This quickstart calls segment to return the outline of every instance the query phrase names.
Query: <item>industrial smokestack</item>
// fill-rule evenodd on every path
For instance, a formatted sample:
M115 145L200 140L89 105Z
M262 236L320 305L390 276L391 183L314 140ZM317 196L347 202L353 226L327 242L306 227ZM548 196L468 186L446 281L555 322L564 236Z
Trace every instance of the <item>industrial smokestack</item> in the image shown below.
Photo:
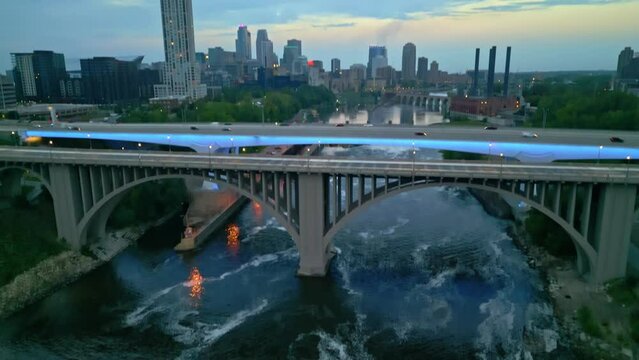
M506 61L504 79L503 89L503 93L504 97L508 97L509 85L509 76L510 68L511 52L511 48L509 45L507 48Z
M486 97L490 97L493 96L494 81L495 73L496 48L496 46L494 46L490 49L489 60L489 69L487 83L487 88Z
M472 93L473 96L478 96L478 84L479 70L480 52L480 48L476 48L475 61L475 65L473 78Z

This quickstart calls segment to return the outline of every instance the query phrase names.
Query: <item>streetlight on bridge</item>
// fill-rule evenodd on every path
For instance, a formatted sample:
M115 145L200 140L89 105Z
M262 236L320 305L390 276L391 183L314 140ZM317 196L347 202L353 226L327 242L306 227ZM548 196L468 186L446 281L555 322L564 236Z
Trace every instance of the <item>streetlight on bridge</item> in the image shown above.
M504 154L502 153L499 154L500 158L500 181L502 176L503 174L503 168L504 158Z
M212 165L211 156L212 145L210 145L208 146L209 162L209 169L212 169Z
M601 152L602 151L603 147L603 145L600 145L598 149L598 155L597 162L599 165Z
M169 143L169 151L170 153L172 149L171 148L171 136L167 136L167 139Z
M627 183L629 176L629 167L631 158L629 154L626 158L627 164L626 181Z

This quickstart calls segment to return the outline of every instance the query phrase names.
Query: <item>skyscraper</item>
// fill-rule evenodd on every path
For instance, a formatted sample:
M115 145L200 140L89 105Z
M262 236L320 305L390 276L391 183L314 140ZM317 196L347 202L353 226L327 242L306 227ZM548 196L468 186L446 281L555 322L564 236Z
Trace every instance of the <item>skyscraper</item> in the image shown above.
M411 81L415 80L416 76L416 46L412 43L408 43L403 46L402 63L402 81Z
M621 51L618 57L617 74L618 79L623 77L623 71L626 66L630 64L634 56L634 52L632 48L628 47L625 48L625 49Z
M192 0L161 0L161 8L164 38L165 56L165 67L163 73L163 84L154 86L155 98L178 97L184 97L194 99L198 99L206 96L206 85L200 84L200 72L196 63L195 52L193 20Z
M287 69L291 72L293 71L293 63L298 57L302 56L302 44L301 40L291 39L287 41L287 45L284 47L283 58L282 56L281 66Z
M62 99L61 82L65 80L67 76L64 55L48 51L35 51L32 53L17 53L11 54L14 71L14 75L16 86L16 94L19 100L24 100L43 101L48 102Z
M490 49L489 58L489 66L488 73L487 86L486 97L490 97L493 96L494 81L495 73L496 48L496 46L494 46Z
M277 62L277 58L273 50L273 43L268 39L268 35L266 29L259 29L258 32L256 42L256 52L257 60L262 68L270 68L274 66Z
M12 108L16 107L16 95L14 83L6 76L0 74L0 110Z
M385 46L369 46L369 55L367 69L367 78L373 78L375 74L376 68L383 66L387 66L387 50ZM378 57L385 59L385 61L378 58L375 62L379 66L373 67L374 59Z
M331 71L334 75L338 75L340 73L341 69L341 63L340 59L336 58L332 58L334 59L331 59Z
M246 25L240 25L237 32L236 47L236 59L239 61L244 61L252 59L251 35Z
M422 81L426 81L427 77L428 69L429 65L428 64L428 58L424 57L420 57L418 60L418 65L417 76L418 80Z

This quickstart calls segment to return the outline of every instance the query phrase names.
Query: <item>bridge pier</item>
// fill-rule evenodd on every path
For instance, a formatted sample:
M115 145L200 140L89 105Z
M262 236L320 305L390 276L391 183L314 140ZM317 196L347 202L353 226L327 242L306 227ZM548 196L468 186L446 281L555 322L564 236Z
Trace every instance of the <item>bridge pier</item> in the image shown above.
M3 172L0 178L0 198L12 198L21 194L22 188L22 179L23 173L19 170L12 170Z
M66 165L50 165L51 191L53 202L58 234L58 238L64 239L69 246L74 249L80 249L83 244L78 226L79 220L83 214L82 199L78 190L80 187L78 175L72 166Z
M299 263L299 268L297 274L301 276L308 276L321 277L326 275L331 260L334 255L330 240L325 238L324 233L325 219L324 202L326 198L325 194L326 188L324 182L324 175L320 174L299 174L299 237L297 244L300 258Z
M592 282L599 284L618 278L624 277L626 274L628 255L633 224L634 209L637 190L637 185L608 184L602 187L599 197L594 236L594 246L597 252L596 268L591 270Z

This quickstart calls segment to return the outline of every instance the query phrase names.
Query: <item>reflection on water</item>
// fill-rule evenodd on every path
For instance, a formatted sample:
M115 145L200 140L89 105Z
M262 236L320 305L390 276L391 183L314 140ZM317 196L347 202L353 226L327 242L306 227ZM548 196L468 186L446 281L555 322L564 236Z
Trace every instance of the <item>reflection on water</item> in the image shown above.
M226 228L227 242L227 248L231 254L236 255L238 254L240 243L239 239L240 233L240 229L238 225L234 223L229 223Z
M204 279L197 267L194 267L191 271L187 284L191 288L190 293L190 297L195 300L194 304L196 307L199 305L199 301L204 291L203 283Z
M263 216L263 212L260 204L259 203L254 201L252 204L253 213L256 219L256 220L261 221ZM282 189L279 190L282 191ZM284 192L279 192L282 193Z
M382 106L378 107L373 110L361 110L357 112L347 114L340 112L333 115L329 120L329 124L347 123L356 125L371 124L415 125L422 126L443 122L443 116L437 112L427 112L425 108L406 105L396 105L392 106Z

